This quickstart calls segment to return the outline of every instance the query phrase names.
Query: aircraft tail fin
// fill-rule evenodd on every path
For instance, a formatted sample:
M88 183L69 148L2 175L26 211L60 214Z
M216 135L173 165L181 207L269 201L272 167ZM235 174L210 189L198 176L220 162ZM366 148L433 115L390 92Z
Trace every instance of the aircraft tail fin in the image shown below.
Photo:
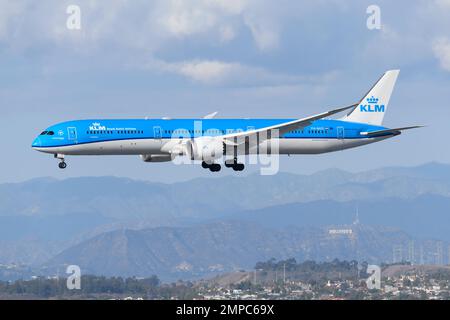
M382 76L361 100L354 109L341 120L354 122L365 123L373 125L381 125L394 87L400 70L389 70Z

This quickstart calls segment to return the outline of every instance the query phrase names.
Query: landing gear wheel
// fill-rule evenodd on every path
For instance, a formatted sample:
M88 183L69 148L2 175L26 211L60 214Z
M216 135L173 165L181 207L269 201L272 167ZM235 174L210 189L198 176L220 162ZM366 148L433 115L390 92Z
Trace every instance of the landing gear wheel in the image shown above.
M221 165L219 164L211 164L209 168L211 172L217 172L221 170Z
M65 169L67 166L68 165L64 162L60 162L58 165L60 169Z
M228 160L224 162L225 166L225 167L229 168L233 168L237 163L237 159L236 156L233 160L233 162L230 162L230 160Z
M203 160L201 165L203 166L201 167L205 169L210 168L210 165L208 164L204 161Z
M234 167L232 167L234 171L243 171L245 167L244 164L240 163L237 163L232 166Z

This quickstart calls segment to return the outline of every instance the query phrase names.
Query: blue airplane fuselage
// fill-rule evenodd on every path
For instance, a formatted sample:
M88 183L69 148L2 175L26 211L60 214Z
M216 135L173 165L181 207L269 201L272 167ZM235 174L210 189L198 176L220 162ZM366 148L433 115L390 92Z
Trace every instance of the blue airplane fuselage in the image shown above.
M49 127L33 141L32 147L41 149L50 148L67 147L77 145L126 140L160 140L194 138L205 136L220 136L226 134L263 128L295 120L295 119L175 119L171 120L159 119L121 119L105 120L98 119L94 120L82 120L63 122ZM364 132L382 130L386 127L336 120L316 120L311 125L299 130L294 130L283 135L278 139L304 139L308 140L323 139L329 140L336 139L340 140L357 139L370 139L359 133ZM387 136L390 134L381 134L380 136Z

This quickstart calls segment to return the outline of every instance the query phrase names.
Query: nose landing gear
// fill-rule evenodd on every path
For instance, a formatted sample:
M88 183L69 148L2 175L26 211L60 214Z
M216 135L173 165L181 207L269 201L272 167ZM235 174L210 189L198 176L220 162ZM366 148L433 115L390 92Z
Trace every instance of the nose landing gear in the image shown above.
M58 164L58 165L60 169L65 169L67 166L66 162L62 161Z
M67 165L65 161L64 155L59 154L55 154L54 157L61 160L59 164L58 165L58 166L60 169L64 169L68 166Z

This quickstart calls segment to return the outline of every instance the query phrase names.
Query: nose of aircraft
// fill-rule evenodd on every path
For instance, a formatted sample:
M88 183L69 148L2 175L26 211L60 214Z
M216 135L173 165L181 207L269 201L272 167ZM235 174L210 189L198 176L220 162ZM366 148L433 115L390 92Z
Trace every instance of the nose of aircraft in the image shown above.
M35 139L32 144L32 148L40 147L41 146L41 142L39 137L35 138Z

